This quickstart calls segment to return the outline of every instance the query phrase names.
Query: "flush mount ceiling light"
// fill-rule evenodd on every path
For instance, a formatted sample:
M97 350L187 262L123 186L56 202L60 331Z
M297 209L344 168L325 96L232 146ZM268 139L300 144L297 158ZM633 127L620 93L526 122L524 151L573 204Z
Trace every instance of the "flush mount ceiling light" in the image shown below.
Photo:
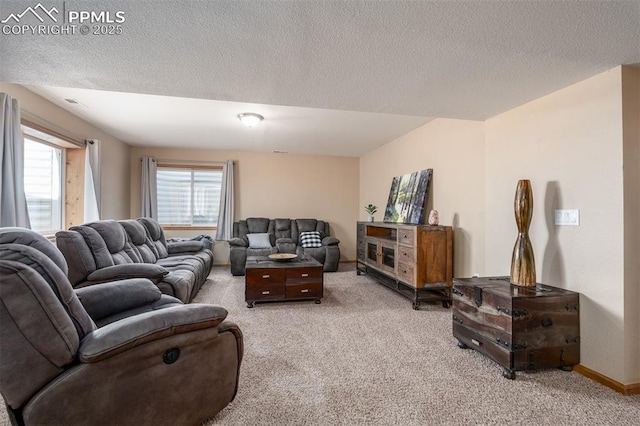
M238 115L239 120L247 127L253 127L259 124L264 118L264 117L258 114L254 113L243 113Z

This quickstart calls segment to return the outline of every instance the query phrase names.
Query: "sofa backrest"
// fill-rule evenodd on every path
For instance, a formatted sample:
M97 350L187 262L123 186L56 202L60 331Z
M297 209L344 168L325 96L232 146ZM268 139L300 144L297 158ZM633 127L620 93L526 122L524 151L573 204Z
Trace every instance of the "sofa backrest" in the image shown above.
M60 231L56 233L56 245L63 255L68 265L68 276L69 280L74 287L79 283L84 281L88 275L97 270L96 262L91 249L80 232L68 230L69 231Z
M325 221L314 219L296 219L292 221L292 237L293 241L299 244L299 238L301 232L309 232L316 231L320 233L320 239L330 236L329 229L329 224Z
M74 363L81 339L97 327L84 309L71 286L60 263L62 257L47 239L31 230L21 230L23 236L11 242L12 236L8 237L4 228L0 233L0 299L0 312L2 360L0 364L0 390L7 404L14 409L19 408L48 382L60 374L68 364ZM31 238L33 242L27 242L24 237Z
M141 217L136 220L144 226L147 232L148 239L147 244L153 252L157 259L162 259L168 257L168 252L166 239L160 223L154 219L146 217Z
M292 238L292 220L287 218L277 218L273 220L274 222L274 230L276 239L283 238Z
M129 242L137 251L143 263L156 263L157 259L157 251L154 244L151 240L147 230L142 223L136 220L131 219L127 220L121 220L119 221L129 238Z
M275 246L275 241L280 238L291 238L297 245L299 242L299 236L301 232L316 231L320 232L321 239L330 235L329 226L327 222L315 219L300 219L278 218L274 219L262 218L247 218L247 219L234 222L233 229L233 237L242 238L248 246L249 244L247 234L256 233L269 233L272 246Z
M133 263L143 263L141 256L137 251L129 242L128 236L121 224L114 220L103 220L72 227L69 230L77 231L82 235L89 246L96 262L97 269L120 264Z
M123 226L115 220L105 220L72 227L67 231L56 232L56 244L64 256L69 267L69 279L72 285L75 286L85 280L88 275L99 269L119 264L134 263L144 263L143 258L137 248L132 244Z
M248 218L234 223L234 232L233 237L241 238L249 245L247 234L264 233L270 234L270 241L272 246L275 246L275 241L276 237L274 220L266 218Z

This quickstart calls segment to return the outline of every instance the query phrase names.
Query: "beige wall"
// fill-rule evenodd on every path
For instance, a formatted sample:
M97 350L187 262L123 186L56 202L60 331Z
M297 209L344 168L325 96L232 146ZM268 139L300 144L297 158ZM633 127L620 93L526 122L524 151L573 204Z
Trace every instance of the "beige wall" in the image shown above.
M366 220L367 215L363 207L370 203L379 207L374 219L382 221L393 177L428 168L434 169L424 214L425 219L430 209L438 210L441 224L454 226L454 276L461 277L483 272L485 260L484 239L485 214L484 195L485 177L483 123L475 121L437 119L360 158L360 189L358 211L360 220Z
M625 368L625 375L631 383L640 383L640 263L639 259L640 247L640 99L640 68L622 67L623 105L623 153L624 175L624 224L625 228L624 247L625 254L624 261L625 300L624 307Z
M36 116L38 123L51 128L51 129L78 139L98 139L102 141L101 154L102 158L101 183L102 204L101 219L124 219L129 217L130 206L129 183L129 146L36 94L19 85L0 82L0 91L8 94L18 100L26 118L35 119L29 115Z
M235 160L235 220L248 217L291 218L315 218L329 221L332 235L341 240L341 260L355 260L355 223L358 217L358 158L318 156L211 150L131 148L131 217L138 217L140 213L140 157L151 156L160 159L212 162L217 162L229 159ZM216 243L214 250L216 264L228 264L228 243ZM184 231L170 231L168 236L188 236ZM192 231L191 234L201 235L202 231Z
M535 252L538 281L581 293L581 364L623 384L637 383L640 373L639 312L640 300L640 263L637 258L640 247L640 112L640 70L618 67L482 122L438 119L360 158L360 189L359 218L367 218L362 206L371 202L379 207L376 219L381 220L392 177L427 167L435 169L428 206L440 211L441 223L455 225L455 277L468 276L476 272L482 275L508 275L517 231L513 209L513 199L518 179L531 179L534 193L534 210L530 236ZM554 209L580 209L580 226L555 226Z
M515 187L518 179L530 179L533 187L534 207L530 236L534 249L538 282L581 292L581 364L625 384L623 349L624 345L623 208L621 71L619 67L492 118L486 121L486 242L486 273L491 274L508 274L513 246L517 232L513 210ZM554 226L554 209L580 209L580 226Z

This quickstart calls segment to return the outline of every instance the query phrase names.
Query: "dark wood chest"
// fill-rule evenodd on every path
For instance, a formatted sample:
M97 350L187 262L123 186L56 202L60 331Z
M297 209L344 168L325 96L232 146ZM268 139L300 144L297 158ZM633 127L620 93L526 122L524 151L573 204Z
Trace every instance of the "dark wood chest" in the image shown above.
M454 279L453 286L453 335L458 339L460 348L473 348L496 362L504 368L503 375L511 379L515 379L515 371L530 371L545 368L553 368L557 367L569 370L580 361L579 293L541 284L534 287L521 287L510 284L508 276L495 278L476 278Z
M278 262L262 257L249 257L245 266L245 299L248 307L253 308L256 302L299 300L313 299L319 305L323 296L323 265L311 257L305 257L287 262Z

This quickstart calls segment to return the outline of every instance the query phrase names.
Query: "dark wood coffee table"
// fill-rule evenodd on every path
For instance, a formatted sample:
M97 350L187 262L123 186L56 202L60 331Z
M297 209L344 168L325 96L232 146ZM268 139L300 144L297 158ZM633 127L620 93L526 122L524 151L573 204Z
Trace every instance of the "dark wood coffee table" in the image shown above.
M253 308L256 302L302 300L314 300L316 304L320 303L323 296L323 264L308 256L286 261L275 261L265 257L248 257L245 268L245 298L248 308Z

